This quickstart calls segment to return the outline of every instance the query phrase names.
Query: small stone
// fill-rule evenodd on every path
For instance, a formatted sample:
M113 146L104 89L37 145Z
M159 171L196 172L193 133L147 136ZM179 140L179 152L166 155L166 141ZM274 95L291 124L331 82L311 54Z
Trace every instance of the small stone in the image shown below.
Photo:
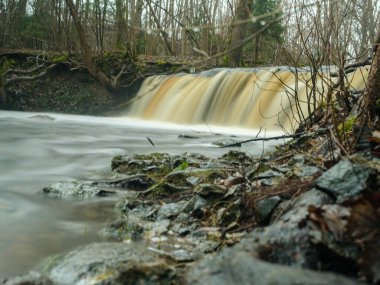
M195 257L193 253L183 249L179 249L171 252L170 255L175 261L180 262L187 262L194 261L195 259Z
M200 177L191 176L187 178L186 177L186 181L192 185L195 186L200 181Z
M303 155L295 155L288 161L288 165L293 166L291 165L300 164L304 164L306 159L305 158Z
M66 182L60 182L54 183L42 189L42 194L52 197L65 198L74 198L78 199L98 197L103 197L112 195L116 194L116 191L109 189L105 189L101 187L95 182L87 182L71 181Z
M314 176L322 173L321 169L315 166L303 165L294 168L293 171L294 174L299 177L302 178Z
M101 182L100 184L108 185L110 186L122 188L129 190L134 190L136 191L145 190L152 186L155 182L151 178L144 174L136 174L138 175L133 175L125 178L110 182Z
M227 191L226 187L220 185L212 184L200 184L195 190L195 192L199 195L203 197L206 197L214 195L222 195L227 193Z
M4 280L0 280L0 284L7 285L53 285L53 283L50 279L38 272L34 271L30 271L30 272L24 275L11 278L8 278Z
M186 227L185 228L181 228L178 232L179 235L181 236L185 236L191 233L191 232L190 228Z
M170 203L162 205L159 209L157 213L157 220L160 220L169 219L176 216L183 211L184 208L187 202L185 201L181 201L177 203Z
M258 221L261 223L265 223L264 222L269 220L270 216L273 211L281 201L281 198L278 196L274 196L269 198L258 201L255 206L256 208Z
M149 229L152 235L157 235L159 236L168 232L171 222L169 219L164 219L166 220L161 220L153 223L146 228Z
M177 223L181 223L185 222L189 220L189 215L183 212L181 212L181 214L180 212L176 218L175 218L174 222Z
M342 202L349 199L357 196L363 194L366 190L371 181L375 181L375 170L353 163L347 160L341 160L340 162L327 171L320 177L316 181L316 185L320 188L333 195L337 200L337 202Z
M191 235L193 237L203 237L209 235L210 232L218 232L219 230L219 228L213 227L204 227L197 229L198 230L192 232Z
M234 185L229 188L227 193L225 194L224 198L232 197L233 196L237 193L238 193L242 192L243 186L242 188L242 184L236 184L238 185Z
M224 180L224 187L225 185L228 189L229 188L237 184L240 184L245 182L246 181L244 177L239 176L235 177L232 176L228 177L228 178Z

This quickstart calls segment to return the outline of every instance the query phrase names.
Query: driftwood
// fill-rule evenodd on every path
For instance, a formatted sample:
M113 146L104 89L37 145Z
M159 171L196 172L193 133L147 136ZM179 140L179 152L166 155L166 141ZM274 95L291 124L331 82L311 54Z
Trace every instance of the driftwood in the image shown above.
M327 129L321 129L316 131L307 133L308 132L294 133L296 134L285 135L270 137L265 137L255 138L230 144L222 146L221 147L221 148L232 147L240 147L241 145L242 144L250 142L263 141L286 139L293 138L291 139L308 138L313 137L327 132L329 130Z

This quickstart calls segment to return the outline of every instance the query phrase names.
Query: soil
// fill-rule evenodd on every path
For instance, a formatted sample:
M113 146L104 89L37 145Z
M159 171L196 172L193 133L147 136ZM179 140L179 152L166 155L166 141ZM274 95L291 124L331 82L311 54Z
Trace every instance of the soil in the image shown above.
M6 103L0 101L0 109L19 111L52 112L89 115L114 115L121 111L120 106L125 106L125 102L137 92L143 80L147 77L153 75L169 74L181 72L191 72L196 59L182 58L165 58L147 57L133 58L128 70L122 78L122 88L116 92L111 93L91 77L75 55L69 56L57 54L41 54L37 51L13 51L0 51L0 74L4 73L4 87L7 97ZM125 54L119 53L106 54L95 59L96 65L110 76L116 76L121 69L123 62L128 61ZM7 71L12 70L29 70L39 65L45 61L47 66L54 63L58 64L44 76L33 80L20 80L7 84L7 79L13 79L16 75ZM33 76L37 75L39 71L29 74Z

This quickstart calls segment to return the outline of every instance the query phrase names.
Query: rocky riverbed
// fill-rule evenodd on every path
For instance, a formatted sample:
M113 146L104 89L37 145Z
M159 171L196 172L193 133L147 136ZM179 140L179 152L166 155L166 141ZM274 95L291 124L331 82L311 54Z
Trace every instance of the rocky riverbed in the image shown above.
M176 284L290 284L353 284L378 283L380 279L380 191L380 160L369 153L360 153L336 159L339 155L334 149L322 147L311 154L301 150L296 140L278 148L276 152L259 158L254 158L242 152L230 151L218 158L211 158L195 153L186 153L182 155L171 155L166 153L136 154L114 157L111 163L112 173L109 178L98 181L72 181L52 183L41 190L41 194L54 198L70 199L99 199L112 195L119 197L115 207L118 218L106 225L99 234L108 238L108 242L90 244L70 252L48 258L28 274L3 280L2 284Z

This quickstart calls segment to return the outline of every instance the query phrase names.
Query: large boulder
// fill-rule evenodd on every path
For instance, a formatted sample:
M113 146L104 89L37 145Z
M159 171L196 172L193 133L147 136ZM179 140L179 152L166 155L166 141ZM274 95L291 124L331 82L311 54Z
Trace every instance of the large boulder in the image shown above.
M306 269L296 268L273 264L257 259L254 254L233 248L229 248L224 250L219 254L215 256L205 258L190 270L186 276L186 284L197 285L228 285L233 284L246 285L297 285L301 284L306 285L329 285L333 284L346 285L353 285L358 284L356 281L336 274L319 272Z

